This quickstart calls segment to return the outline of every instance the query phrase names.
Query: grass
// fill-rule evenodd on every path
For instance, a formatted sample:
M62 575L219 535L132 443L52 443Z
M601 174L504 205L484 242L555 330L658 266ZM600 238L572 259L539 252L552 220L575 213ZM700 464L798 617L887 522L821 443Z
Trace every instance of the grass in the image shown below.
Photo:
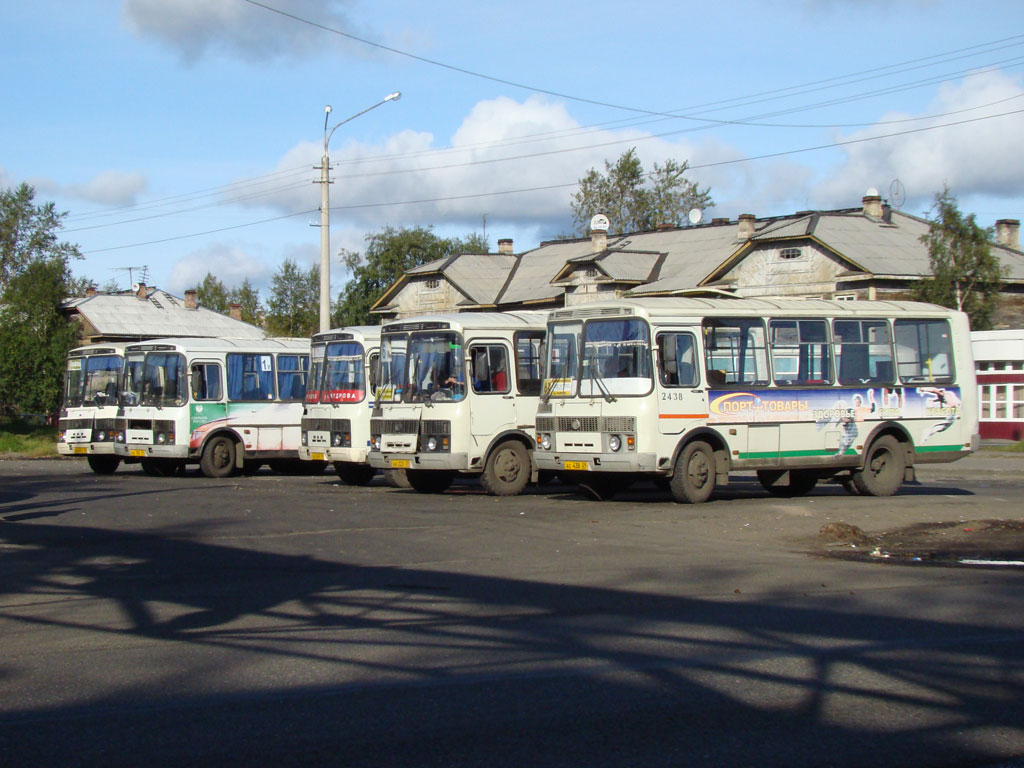
M1020 441L1015 443L997 444L986 445L983 450L987 451L1006 452L1024 452L1024 441Z
M0 423L0 456L10 453L29 458L54 457L58 455L56 449L57 431L56 427L33 425L18 421L5 421Z

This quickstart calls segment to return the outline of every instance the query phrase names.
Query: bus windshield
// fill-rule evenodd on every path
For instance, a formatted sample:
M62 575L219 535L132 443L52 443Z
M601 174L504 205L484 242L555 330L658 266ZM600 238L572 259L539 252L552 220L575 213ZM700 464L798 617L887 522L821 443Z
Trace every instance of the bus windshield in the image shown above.
M175 352L157 352L153 351L144 355L140 353L129 355L126 361L122 401L125 406L144 405L160 407L185 405L188 379L184 356Z
M652 385L650 333L647 323L634 317L622 319L589 321L584 328L580 396L610 396L628 394L647 394Z
M461 400L465 394L465 375L462 352L463 347L461 336L453 332L425 332L413 334L409 341L407 367L409 385L403 394L404 402L439 402Z
M310 371L305 394L305 403L318 403L323 399L321 391L325 351L326 345L322 343L311 345L310 366Z
M65 407L72 407L115 405L117 401L118 387L117 381L123 364L123 357L112 354L69 359L65 384Z
M549 337L546 374L542 392L545 397L573 397L576 392L576 383L579 375L578 364L578 352L582 330L582 322L552 324L549 329Z
M382 335L378 372L379 385L376 394L378 403L401 401L405 383L405 364L407 352L408 340L406 334Z
M365 395L365 382L363 362L363 347L357 342L351 341L329 343L327 347L321 398L322 402L336 403L361 401Z

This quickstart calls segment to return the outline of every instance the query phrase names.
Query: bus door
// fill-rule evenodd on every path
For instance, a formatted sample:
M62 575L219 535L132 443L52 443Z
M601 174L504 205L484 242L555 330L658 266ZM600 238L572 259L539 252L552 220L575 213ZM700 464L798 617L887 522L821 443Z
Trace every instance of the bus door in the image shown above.
M193 360L190 366L190 433L208 423L226 418L226 404L224 399L223 376L221 363L215 360Z
M511 346L505 340L474 340L469 347L470 386L472 390L472 405L470 411L471 433L480 445L488 443L491 437L504 429L516 427L516 397L513 387L513 377L514 367Z
M656 336L658 355L658 386L656 390L659 433L664 434L680 434L690 427L705 422L708 414L707 391L700 386L699 348L697 344L697 329L670 329L659 331Z

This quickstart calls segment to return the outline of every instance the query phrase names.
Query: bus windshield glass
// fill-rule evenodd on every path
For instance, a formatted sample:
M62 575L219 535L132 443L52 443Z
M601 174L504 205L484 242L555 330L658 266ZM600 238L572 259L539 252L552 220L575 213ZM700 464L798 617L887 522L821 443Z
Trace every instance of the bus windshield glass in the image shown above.
M65 407L117 405L118 380L123 363L123 357L111 354L69 359L65 383Z
M582 365L580 388L580 396L592 396L639 395L648 393L653 385L651 365L651 347L649 327L645 321L635 318L590 321L584 327Z
M175 352L154 351L144 355L138 354L129 356L126 361L123 403L128 406L140 405L161 407L185 405L188 384L188 376L183 355Z
M407 367L409 384L403 395L404 402L440 402L460 400L465 396L465 375L462 352L463 347L461 335L451 332L425 332L412 334L409 341Z
M579 375L578 352L582 330L582 322L552 324L549 328L547 364L546 375L542 390L542 396L561 398L573 397L576 393L576 386Z
M311 345L310 364L310 369L305 396L305 403L319 403L323 398L321 393L325 351L326 345L321 343Z
M327 348L321 401L331 403L358 402L365 397L365 382L363 360L363 348L358 342L352 341L329 342Z
M394 334L392 335L383 335L381 339L381 348L378 366L378 379L379 383L376 395L378 403L401 401L405 385L405 364L407 352L408 340L406 334Z

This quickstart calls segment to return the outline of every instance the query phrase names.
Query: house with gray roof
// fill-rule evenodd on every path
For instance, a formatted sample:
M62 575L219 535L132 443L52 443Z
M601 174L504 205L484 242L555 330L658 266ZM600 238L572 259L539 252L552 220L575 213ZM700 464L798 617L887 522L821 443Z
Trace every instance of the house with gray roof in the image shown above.
M617 296L691 295L695 292L724 292L743 297L779 296L839 299L907 299L914 283L931 276L928 252L920 237L930 229L928 220L893 209L871 190L859 208L798 212L791 215L761 219L745 213L736 220L716 219L704 224L617 235L595 230L589 238L543 242L535 249L515 255L511 240L500 240L498 254L462 254L410 269L386 291L371 310L385 319L435 312L557 308ZM994 250L1006 271L1000 326L1024 328L1024 253L1020 249L1019 220L1005 219L997 222Z
M159 289L140 284L131 292L112 294L92 292L87 296L64 301L61 311L81 324L81 345L171 337L266 338L266 333L262 329L240 320L240 309L231 317L199 306L195 289L186 291L183 299Z

